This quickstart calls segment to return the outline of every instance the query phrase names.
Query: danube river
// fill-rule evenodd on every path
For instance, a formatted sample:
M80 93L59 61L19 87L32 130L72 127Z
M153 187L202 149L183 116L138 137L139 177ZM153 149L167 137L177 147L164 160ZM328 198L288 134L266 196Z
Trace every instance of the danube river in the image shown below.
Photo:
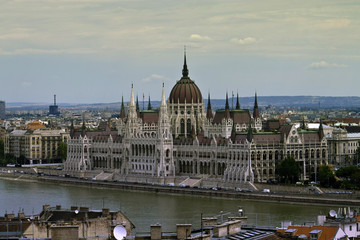
M43 204L50 204L51 206L60 205L66 208L70 208L70 206L86 206L92 209L110 208L110 210L120 210L126 214L136 227L136 232L148 232L151 224L161 223L164 231L174 231L176 223L192 223L194 227L199 227L201 214L207 217L219 215L222 210L224 219L227 217L229 212L236 213L241 205L249 219L250 224L261 226L280 226L282 220L291 220L297 224L302 224L306 221L315 221L318 214L326 214L332 209L338 209L334 207L321 205L277 203L234 199L228 199L181 195L174 195L155 193L128 191L123 191L111 189L92 188L81 186L71 186L46 183L6 180L0 179L0 216L12 212L16 214L20 209L24 209L26 215L37 214L41 211Z

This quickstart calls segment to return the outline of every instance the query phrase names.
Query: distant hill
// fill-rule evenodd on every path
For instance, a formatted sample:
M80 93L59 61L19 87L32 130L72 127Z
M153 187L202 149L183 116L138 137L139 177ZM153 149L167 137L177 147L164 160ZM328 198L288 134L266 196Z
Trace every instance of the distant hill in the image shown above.
M310 109L315 109L319 108L319 104L322 109L331 108L342 108L353 109L360 108L360 97L340 97L318 96L258 96L258 104L260 108L266 107L270 105L277 107L298 107ZM113 103L104 103L82 104L60 103L58 105L60 109L67 110L113 110L120 109L120 102ZM47 109L51 103L37 103L17 102L11 103L6 103L6 110L32 110ZM240 97L239 99L241 107L245 109L249 108L253 108L254 102L254 97ZM223 109L225 106L225 99L211 99L212 109ZM229 103L230 107L235 106L236 104L236 98L230 98ZM158 108L160 104L160 101L151 101L153 108ZM143 108L143 103L139 101L140 109ZM205 107L207 107L207 99L204 99L205 103ZM144 106L146 108L148 103L146 100Z

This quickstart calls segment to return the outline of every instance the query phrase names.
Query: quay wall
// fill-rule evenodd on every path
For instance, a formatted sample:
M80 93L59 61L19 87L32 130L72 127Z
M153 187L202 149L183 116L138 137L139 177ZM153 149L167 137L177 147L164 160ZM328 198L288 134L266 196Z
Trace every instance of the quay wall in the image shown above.
M330 198L324 194L301 195L270 193L264 193L257 191L248 193L229 190L216 190L197 188L188 188L174 187L163 185L138 183L134 182L119 182L95 181L86 179L59 177L61 176L41 176L33 174L28 174L0 172L0 178L21 181L29 181L46 182L69 185L80 185L93 188L108 188L122 190L131 190L149 192L168 194L184 194L197 196L201 196L225 198L241 199L261 201L286 202L320 204L342 206L360 206L360 199L354 198L341 198L337 196Z

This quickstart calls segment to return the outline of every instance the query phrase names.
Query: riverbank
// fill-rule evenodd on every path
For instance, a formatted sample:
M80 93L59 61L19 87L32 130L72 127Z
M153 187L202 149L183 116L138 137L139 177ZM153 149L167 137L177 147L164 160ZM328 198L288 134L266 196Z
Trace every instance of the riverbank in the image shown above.
M211 197L239 199L259 201L281 202L292 203L332 205L343 206L360 206L360 199L349 198L341 198L338 196L333 196L331 197L324 194L300 195L277 193L264 193L259 191L249 192L241 192L232 190L218 189L218 190L198 188L190 188L171 186L130 182L121 182L117 181L115 182L103 181L84 179L55 176L51 176L30 174L26 174L19 172L0 172L0 178L15 181L29 181L44 182L77 186L81 186L93 188L108 188L122 190L127 190L149 192L168 194L187 195Z

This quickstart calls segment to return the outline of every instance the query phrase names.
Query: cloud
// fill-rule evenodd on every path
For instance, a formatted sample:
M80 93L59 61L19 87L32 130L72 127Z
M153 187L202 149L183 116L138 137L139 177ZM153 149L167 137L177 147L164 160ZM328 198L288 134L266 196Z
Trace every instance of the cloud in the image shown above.
M5 33L1 33L0 31L0 40L14 40L25 39L31 36L32 29L28 28L18 28L11 30L12 31Z
M82 48L76 49L42 49L28 48L18 49L7 51L4 50L0 48L0 55L18 55L37 54L56 54L54 55L63 54L89 54L94 53L96 52L92 49L84 49L86 48L80 49Z
M145 83L153 82L155 80L160 80L165 81L169 79L164 76L157 74L153 74L147 77L142 79L141 81Z
M309 68L312 69L316 69L333 68L345 68L348 66L344 64L330 63L329 63L325 61L321 61L319 62L314 62L309 65Z
M33 84L30 82L23 82L21 83L22 87L26 88L31 86Z
M351 22L351 20L347 19L329 19L325 21L321 23L320 22L320 27L328 29L339 28L343 28L349 26L349 25Z
M257 40L255 38L249 37L245 37L247 38L240 39L236 38L232 38L230 41L237 44L244 45L255 43Z
M191 34L190 39L193 40L197 40L204 41L202 40L208 41L206 40L211 40L211 38L207 36L202 36L198 34Z

